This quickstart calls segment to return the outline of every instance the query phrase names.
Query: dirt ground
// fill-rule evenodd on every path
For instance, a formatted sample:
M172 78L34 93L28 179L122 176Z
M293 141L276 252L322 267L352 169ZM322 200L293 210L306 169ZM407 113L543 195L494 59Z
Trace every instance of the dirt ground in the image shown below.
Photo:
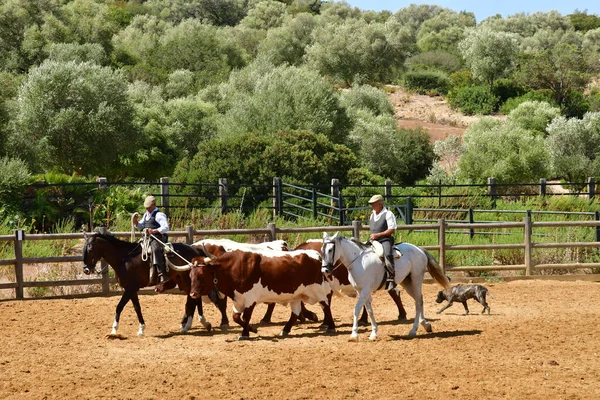
M287 308L277 306L273 325L260 328L250 341L237 341L241 329L235 325L226 331L216 329L210 334L195 321L193 329L184 336L177 331L185 297L177 294L141 295L141 302L147 325L145 338L136 337L137 323L133 309L129 304L122 315L120 331L125 340L107 339L118 296L71 299L10 300L0 301L0 399L252 399L373 398L446 399L450 398L571 399L600 398L600 344L598 329L600 317L600 285L592 282L519 281L487 284L493 297L489 299L492 315L479 315L481 308L477 303L469 302L473 315L464 316L462 306L456 304L441 315L434 314L440 306L434 302L438 286L430 283L424 286L426 315L433 326L433 333L427 334L421 327L416 338L407 337L411 321L396 321L396 310L386 293L378 292L374 297L374 309L380 324L378 342L369 342L369 327L361 328L359 343L348 342L355 298L334 297L333 312L339 331L333 335L318 331L318 323L306 323L294 328L288 338L277 337L287 316ZM215 306L205 305L205 315L215 326L219 321ZM410 318L415 315L412 301L403 291L402 295ZM266 307L259 305L252 320L259 321Z

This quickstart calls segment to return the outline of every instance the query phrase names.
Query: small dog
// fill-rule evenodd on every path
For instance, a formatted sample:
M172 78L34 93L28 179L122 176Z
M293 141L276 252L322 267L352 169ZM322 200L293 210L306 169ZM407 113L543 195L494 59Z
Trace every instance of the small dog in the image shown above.
M452 306L453 302L461 302L465 309L466 315L468 315L469 311L466 300L469 299L474 299L484 306L482 313L483 315L487 309L489 315L490 313L490 308L486 301L486 296L488 293L488 289L482 285L476 284L468 284L466 285L458 285L451 288L450 291L439 291L436 301L439 304L445 300L449 302L436 313L439 314L451 306Z

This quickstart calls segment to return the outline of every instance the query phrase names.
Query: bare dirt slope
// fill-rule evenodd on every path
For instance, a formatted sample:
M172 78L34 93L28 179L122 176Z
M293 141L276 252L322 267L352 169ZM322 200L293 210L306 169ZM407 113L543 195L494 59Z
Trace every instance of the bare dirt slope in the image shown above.
M0 334L2 346L0 353L0 398L5 399L325 399L445 399L474 398L497 399L600 399L600 343L597 326L600 319L600 285L590 282L519 281L489 284L492 315L478 315L481 308L477 303L468 303L474 315L464 316L461 305L455 305L439 316L434 313L440 306L434 302L438 285L425 285L425 311L435 330L429 335L421 328L416 338L409 338L410 322L397 322L395 308L385 293L379 292L374 296L374 308L380 323L380 341L368 342L368 328L361 329L360 343L348 343L355 298L334 297L333 311L338 327L338 334L327 335L318 331L318 323L308 323L293 328L290 338L277 337L288 311L279 305L275 310L274 325L259 328L260 335L247 342L236 341L241 329L237 326L210 334L197 325L188 335L179 335L177 327L185 297L174 294L140 296L147 324L146 337L136 338L137 322L131 305L127 306L122 316L120 332L126 340L109 340L104 337L109 331L118 297L14 301L0 301ZM214 306L206 305L206 317L215 324L219 320ZM414 303L402 292L410 318L414 315ZM266 307L260 305L255 311L253 321L259 320Z
M443 140L449 135L453 135L462 136L466 128L472 123L478 120L479 116L469 116L462 114L460 111L452 109L443 96L432 96L410 93L397 86L392 86L393 92L389 94L390 100L394 106L395 112L399 127L410 129L421 127L425 129L429 132L432 142L439 140ZM502 115L495 118L504 118Z

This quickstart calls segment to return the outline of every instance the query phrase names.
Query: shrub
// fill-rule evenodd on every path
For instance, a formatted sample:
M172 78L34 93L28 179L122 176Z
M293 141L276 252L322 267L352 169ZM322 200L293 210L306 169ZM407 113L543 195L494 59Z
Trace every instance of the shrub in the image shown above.
M458 108L462 113L469 115L481 114L486 115L493 113L497 109L498 103L498 97L493 94L486 86L468 86L460 88L454 92L449 93L448 98L449 103L454 107Z
M585 113L589 111L590 105L586 98L584 97L583 93L579 91L571 90L567 94L565 99L561 107L562 114L569 118L582 118Z
M449 74L457 71L461 66L461 60L453 54L442 51L432 51L418 54L408 59L405 64L413 70L420 69L430 69L443 71Z
M526 89L509 79L500 79L495 82L492 89L493 94L499 98L499 102L503 103L510 98L518 97L523 95L526 93Z
M507 99L501 106L499 110L501 113L507 115L521 104L527 101L542 101L548 103L553 106L558 106L552 96L551 92L547 90L538 90L536 91L530 91L520 96Z
M6 157L0 158L0 171L3 171L0 175L0 218L4 212L8 215L18 211L22 202L24 190L30 177L30 174L26 164L19 159L14 159Z
M424 93L434 91L443 94L447 93L450 87L451 82L447 74L440 71L412 71L405 74L404 78L404 82L407 88L411 89L423 94Z

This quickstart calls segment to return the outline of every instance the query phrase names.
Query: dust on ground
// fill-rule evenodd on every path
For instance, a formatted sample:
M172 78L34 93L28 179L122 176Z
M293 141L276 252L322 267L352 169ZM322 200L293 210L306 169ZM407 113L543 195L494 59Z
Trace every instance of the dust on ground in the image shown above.
M109 331L119 296L70 299L0 300L0 336L2 340L0 394L1 399L243 399L285 398L290 399L326 398L330 399L371 398L445 399L464 398L590 399L600 397L600 344L597 327L600 316L600 286L594 282L519 281L489 283L491 315L480 315L480 305L469 300L472 315L464 316L462 305L456 304L441 315L434 314L441 307L434 302L439 286L430 283L424 286L425 313L434 328L429 335L421 327L416 338L407 337L413 321L396 321L397 311L385 292L376 292L373 305L379 324L379 341L368 341L370 327L361 327L359 343L348 343L356 298L334 297L332 309L338 331L334 334L326 334L318 330L319 323L306 323L294 327L288 339L277 336L288 316L288 308L276 306L272 325L260 328L250 341L237 341L241 328L233 324L229 330L214 329L210 334L196 322L188 335L179 334L178 325L186 297L178 294L141 295L141 303L147 325L145 338L136 337L138 325L131 303L123 311L119 332L126 340L109 340L104 337ZM219 318L215 306L208 304L203 308L209 321L218 325ZM402 297L410 319L414 316L414 303L403 290ZM251 321L259 321L266 307L258 305Z

